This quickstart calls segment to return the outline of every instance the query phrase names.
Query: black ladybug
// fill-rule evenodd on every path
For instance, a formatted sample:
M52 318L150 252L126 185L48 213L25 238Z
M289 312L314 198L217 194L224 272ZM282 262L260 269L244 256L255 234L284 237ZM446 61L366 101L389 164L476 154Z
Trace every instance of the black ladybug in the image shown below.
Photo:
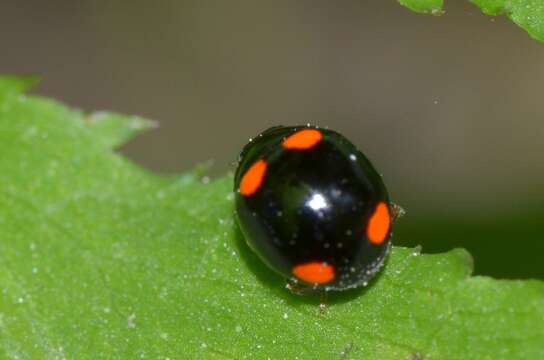
M389 250L393 209L385 186L380 175L366 157L349 141L337 132L312 126L279 126L268 129L247 144L241 152L234 185L238 223L249 245L269 267L294 283L307 288L327 290L343 290L364 285L378 272Z

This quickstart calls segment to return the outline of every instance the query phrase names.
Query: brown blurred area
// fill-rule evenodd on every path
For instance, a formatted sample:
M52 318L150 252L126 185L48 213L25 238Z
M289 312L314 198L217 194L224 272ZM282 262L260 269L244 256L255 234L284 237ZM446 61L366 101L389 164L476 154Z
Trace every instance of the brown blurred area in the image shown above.
M311 123L330 127L344 133L368 155L383 174L394 199L413 212L432 210L447 213L505 213L536 205L542 200L544 136L543 84L544 76L544 47L507 19L486 17L466 1L446 1L446 15L437 17L414 14L393 0L291 1L137 1L127 2L95 1L2 1L0 8L0 73L39 74L44 80L33 92L53 97L87 111L107 109L151 118L160 122L160 128L137 137L121 149L124 154L146 167L158 172L181 172L204 160L215 159L214 175L230 170L240 148L252 136L271 125Z

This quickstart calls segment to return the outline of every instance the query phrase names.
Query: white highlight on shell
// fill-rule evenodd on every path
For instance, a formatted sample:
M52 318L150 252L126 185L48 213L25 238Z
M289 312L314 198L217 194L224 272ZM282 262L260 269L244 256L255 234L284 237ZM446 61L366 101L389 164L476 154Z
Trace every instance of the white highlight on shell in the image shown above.
M309 207L314 210L319 210L324 209L328 207L327 201L323 195L319 193L315 193L311 198L306 204Z

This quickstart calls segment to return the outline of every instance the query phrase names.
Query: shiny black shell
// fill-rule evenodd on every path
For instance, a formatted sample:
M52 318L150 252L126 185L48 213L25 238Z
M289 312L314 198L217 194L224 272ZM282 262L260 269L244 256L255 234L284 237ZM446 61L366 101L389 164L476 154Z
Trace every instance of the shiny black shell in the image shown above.
M309 126L279 126L268 129L252 140L244 147L240 155L234 183L236 216L247 243L269 267L286 278L304 287L327 290L343 290L364 285L377 273L384 261L390 247L392 209L387 191L381 176L366 157L347 139L336 131ZM314 145L305 149L287 149L284 145L289 136L306 129L316 129L323 137ZM266 170L257 189L250 195L245 195L240 191L243 178L257 161L266 162ZM325 264L335 273L332 279L317 276L321 281L312 281L313 277L294 275L298 265L316 262ZM386 209L387 219L381 213L381 232L384 238L379 242L369 240L370 222L380 204Z

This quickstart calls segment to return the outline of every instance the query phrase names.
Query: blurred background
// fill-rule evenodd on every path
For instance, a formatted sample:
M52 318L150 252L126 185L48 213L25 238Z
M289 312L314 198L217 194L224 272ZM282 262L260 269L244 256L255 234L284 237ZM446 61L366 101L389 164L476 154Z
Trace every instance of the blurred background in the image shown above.
M152 2L140 0L128 2L51 0L45 1L7 1L0 4L0 73L39 74L43 81L33 92L55 98L86 111L107 109L157 120L161 127L134 139L119 150L134 161L154 171L169 174L184 172L199 163L213 158L212 174L219 175L232 170L238 152L248 139L271 125L311 123L332 128L346 135L363 150L383 174L393 199L408 211L395 228L395 243L402 245L423 245L423 252L436 252L464 246L475 256L475 273L506 278L544 278L544 238L542 231L544 212L544 140L543 82L544 78L544 47L507 19L487 17L467 1L446 1L446 14L440 17L417 15L392 0L319 0L201 1L193 0Z

